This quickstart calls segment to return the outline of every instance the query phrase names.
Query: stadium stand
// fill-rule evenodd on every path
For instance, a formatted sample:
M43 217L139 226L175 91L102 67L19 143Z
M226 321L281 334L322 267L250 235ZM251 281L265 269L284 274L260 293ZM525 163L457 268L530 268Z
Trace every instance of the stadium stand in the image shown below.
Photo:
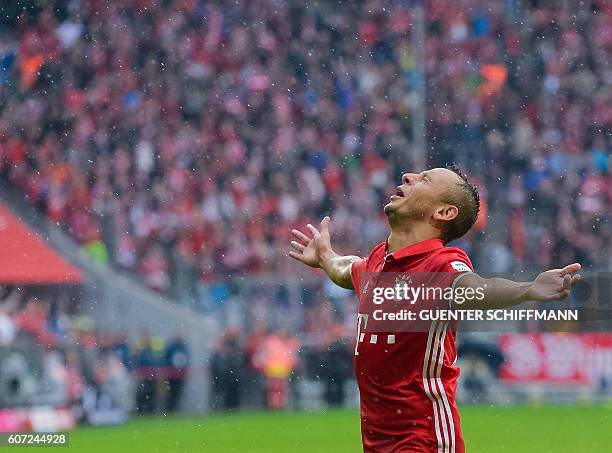
M403 171L413 169L412 141L413 98L418 76L411 47L412 17L407 2L317 2L308 7L297 1L97 0L58 1L21 3L24 9L0 17L0 173L3 183L20 192L51 223L58 223L94 261L137 276L146 286L212 314L229 328L216 347L212 384L227 389L228 360L241 360L240 370L261 390L263 377L277 379L260 359L278 341L278 327L291 327L300 332L303 355L298 363L284 364L278 399L259 403L275 407L285 405L286 381L297 370L314 377L312 357L324 354L330 363L342 363L330 380L347 379L351 296L310 274L302 276L284 254L290 229L331 214L338 249L364 253L385 234L386 223L381 207ZM493 2L430 0L427 12L425 54L428 153L431 166L457 161L479 180L486 209L476 229L460 242L477 266L494 272L553 267L559 262L580 261L587 270L610 270L612 179L609 168L612 145L612 77L609 63L612 46L612 6L604 0L561 2L546 0ZM247 337L234 338L232 331L246 320L267 319L272 330L252 328ZM344 400L343 391L329 387L325 396L331 405ZM212 402L230 408L241 403L229 400ZM142 357L145 376L151 362Z
M410 45L411 11L401 2L320 3L307 9L299 2L112 1L81 1L34 4L13 22L3 19L0 56L2 62L0 136L1 173L52 221L57 221L98 260L137 273L150 288L182 297L181 289L239 273L273 272L287 268L283 250L289 228L331 213L338 237L365 252L385 229L380 207L403 169L411 169L411 100L415 71ZM455 2L429 1L426 29L427 123L431 165L457 160L478 177L491 202L490 214L504 227L496 234L476 233L462 243L478 263L487 264L494 249L498 271L531 264L546 268L559 259L599 269L609 268L609 246L611 91L608 58L612 43L609 2L593 1L586 6L550 1L485 3L475 0Z

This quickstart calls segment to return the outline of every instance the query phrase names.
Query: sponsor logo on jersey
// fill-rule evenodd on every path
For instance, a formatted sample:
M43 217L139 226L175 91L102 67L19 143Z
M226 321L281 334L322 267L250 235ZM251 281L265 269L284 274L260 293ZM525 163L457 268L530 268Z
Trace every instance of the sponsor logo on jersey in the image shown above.
M467 272L471 271L471 270L468 265L462 262L458 261L453 261L455 262L451 262L451 264L452 268L458 271L463 272Z

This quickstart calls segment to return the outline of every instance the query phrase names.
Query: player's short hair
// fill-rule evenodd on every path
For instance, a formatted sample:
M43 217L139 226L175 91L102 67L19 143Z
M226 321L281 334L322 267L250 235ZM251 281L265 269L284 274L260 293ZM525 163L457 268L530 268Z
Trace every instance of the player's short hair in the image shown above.
M452 171L460 177L461 182L457 183L452 189L446 191L442 196L442 200L446 203L452 204L458 208L458 214L456 218L449 222L447 227L442 236L443 241L447 243L459 238L468 232L477 220L480 209L480 197L476 186L470 183L466 174L455 164L447 164L446 168Z

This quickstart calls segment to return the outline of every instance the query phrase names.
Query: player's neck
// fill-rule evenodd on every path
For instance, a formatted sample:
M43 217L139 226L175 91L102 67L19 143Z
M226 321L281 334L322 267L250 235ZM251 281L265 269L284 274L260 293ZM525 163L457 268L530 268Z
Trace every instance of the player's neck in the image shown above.
M417 227L407 229L392 229L387 241L388 247L388 253L393 253L399 250L423 241L434 239L438 237L431 229L422 230Z

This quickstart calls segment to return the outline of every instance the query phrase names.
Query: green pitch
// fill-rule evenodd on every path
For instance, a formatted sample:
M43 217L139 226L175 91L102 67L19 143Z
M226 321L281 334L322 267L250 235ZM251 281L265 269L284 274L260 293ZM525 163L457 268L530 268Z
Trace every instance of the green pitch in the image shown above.
M193 418L181 417L136 418L125 426L100 428L84 427L70 433L70 447L59 449L44 448L40 449L28 448L29 451L49 452L53 450L93 453L144 452L172 453L178 452L229 453L286 453L290 452L335 453L360 451L359 417L357 411L340 410L324 413L248 413ZM529 406L507 407L464 406L460 408L468 453L521 452L555 452L595 452L612 451L612 406L577 406Z

